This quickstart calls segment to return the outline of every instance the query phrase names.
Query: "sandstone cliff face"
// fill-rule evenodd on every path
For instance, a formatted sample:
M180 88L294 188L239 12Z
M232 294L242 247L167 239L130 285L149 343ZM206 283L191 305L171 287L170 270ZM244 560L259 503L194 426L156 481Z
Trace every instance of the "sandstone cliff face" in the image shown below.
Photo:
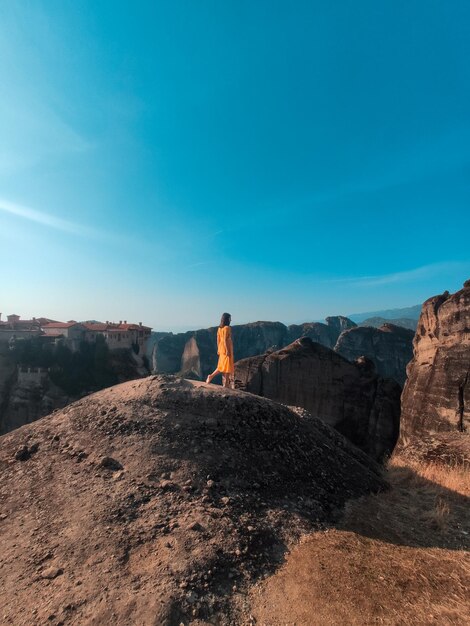
M0 435L4 434L47 415L56 409L64 407L71 402L75 401L78 398L70 397L61 389L49 381L42 384L23 382L16 380L10 388L0 413Z
M49 414L54 410L62 408L97 389L89 388L81 392L72 393L66 390L62 384L55 384L46 368L18 367L8 349L2 344L0 348L0 435L30 423ZM111 352L110 359L110 370L113 374L113 382L117 381L121 382L145 376L149 373L142 359L132 351L125 350ZM64 376L65 383L68 376L73 377L74 371L71 367ZM19 370L26 370L37 373L23 373ZM44 373L39 375L38 369L42 369ZM110 384L103 383L100 388Z
M323 345L333 348L341 332L355 326L354 322L342 316L327 317L326 324L315 322L286 326L279 322L260 322L232 326L234 344L235 360L237 360L264 353L268 350L277 350L291 343L298 338L306 336ZM180 373L185 376L203 379L217 366L217 352L216 343L217 327L177 334L167 333L154 334L149 350L149 357L153 371L157 373Z
M463 431L468 429L470 422L470 281L466 281L463 289L450 296L448 292L431 298L424 303L414 342L414 357L407 369L408 378L402 395L402 433L406 435L436 431Z
M333 331L334 336L338 337L342 332L356 327L358 325L348 318L343 316L330 316L325 319L327 324Z
M180 371L181 367L181 359L186 344L192 335L192 333L152 333L151 337L147 345L147 353L152 371L166 373L174 373Z
M306 338L302 338L280 351L242 360L235 364L235 381L238 388L272 399L287 405L303 407L313 415L339 431L356 445L377 460L382 460L393 451L399 432L400 406L400 387L395 381L378 377L372 362L364 358L352 363L333 351Z
M406 367L414 355L412 346L414 334L412 330L404 328L388 323L379 328L367 327L358 327L345 331L340 335L334 348L337 353L352 361L361 356L366 356L374 362L379 375L396 380L400 385L404 385L406 378Z
M11 389L16 379L16 367L8 357L8 351L4 355L0 350L0 417L8 403ZM0 430L1 428L1 422L0 424Z
M302 337L308 337L314 341L328 347L333 348L342 331L356 326L354 322L342 316L326 317L326 324L315 322L298 325L290 325L287 329L284 342L279 347L283 347ZM243 358L250 355L246 355L240 358ZM255 353L260 354L265 351Z

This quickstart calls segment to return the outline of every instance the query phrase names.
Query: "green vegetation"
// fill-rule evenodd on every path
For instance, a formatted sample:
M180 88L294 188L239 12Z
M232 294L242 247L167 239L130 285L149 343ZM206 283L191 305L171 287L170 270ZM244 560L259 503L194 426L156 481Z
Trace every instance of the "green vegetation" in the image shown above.
M54 345L47 342L42 338L36 338L17 341L14 348L10 352L11 357L17 365L25 367L43 367L48 368L51 381L70 395L75 396L85 392L95 391L116 384L118 380L118 376L114 368L109 349L103 337L98 336L93 344L85 341L80 344L79 350L73 351L65 345L61 343Z

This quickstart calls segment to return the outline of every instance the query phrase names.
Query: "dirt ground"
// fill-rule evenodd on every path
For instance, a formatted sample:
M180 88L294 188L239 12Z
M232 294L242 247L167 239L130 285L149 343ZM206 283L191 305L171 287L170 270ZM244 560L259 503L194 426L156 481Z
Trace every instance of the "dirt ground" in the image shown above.
M444 435L442 444L447 452L442 463L434 453L430 462L424 455L413 454L413 444L396 454L387 469L392 488L389 492L362 498L349 504L341 521L336 527L305 536L287 557L283 566L272 576L256 585L251 592L251 611L258 625L274 626L383 625L468 625L470 618L470 481L468 451L468 438L459 437L456 448L461 454L449 454L453 444Z

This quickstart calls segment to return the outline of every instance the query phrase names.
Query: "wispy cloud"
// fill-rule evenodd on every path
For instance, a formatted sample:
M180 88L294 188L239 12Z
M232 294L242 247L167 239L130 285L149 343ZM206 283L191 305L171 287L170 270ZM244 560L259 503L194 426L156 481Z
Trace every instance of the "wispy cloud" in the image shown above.
M100 233L97 231L87 227L32 208L28 207L0 198L0 211L2 211L27 220L32 221L57 230L63 231L82 236L95 237Z
M392 284L399 284L427 279L439 274L458 271L463 273L470 270L470 262L442 262L427 265L409 270L387 274L355 277L348 277L330 280L327 282L335 282L347 284L351 286L366 288Z

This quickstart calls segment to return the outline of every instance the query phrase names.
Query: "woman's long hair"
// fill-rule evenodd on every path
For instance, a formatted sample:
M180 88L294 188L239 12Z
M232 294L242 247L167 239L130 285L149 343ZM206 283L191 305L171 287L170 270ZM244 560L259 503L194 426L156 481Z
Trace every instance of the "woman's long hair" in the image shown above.
M231 321L231 316L230 314L225 312L225 313L222 314L220 323L219 327L222 328L222 327L229 326Z

